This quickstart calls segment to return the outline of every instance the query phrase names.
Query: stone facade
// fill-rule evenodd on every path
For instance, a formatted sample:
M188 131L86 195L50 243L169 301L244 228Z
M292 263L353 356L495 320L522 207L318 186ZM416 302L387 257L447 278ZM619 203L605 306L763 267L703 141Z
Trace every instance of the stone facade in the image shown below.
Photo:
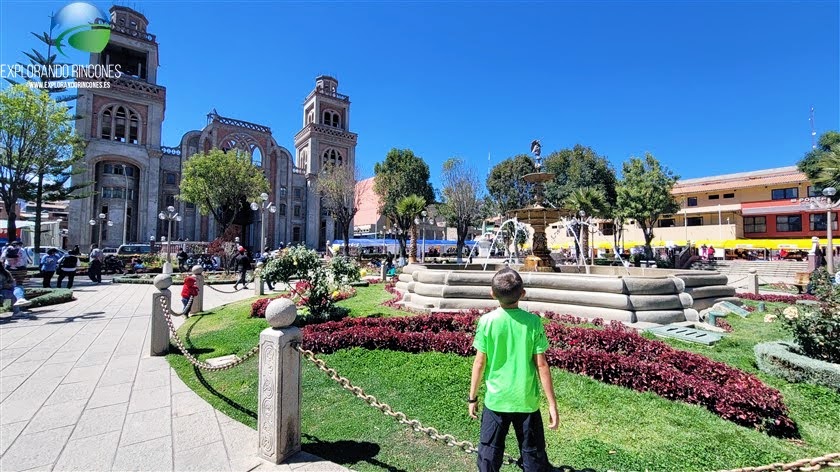
M155 36L147 33L148 20L141 14L126 7L115 6L110 9L112 25L111 41L102 53L91 55L91 64L121 64L124 76L110 80L110 88L80 89L76 107L81 119L77 121L77 132L86 142L85 171L73 178L78 181L94 181L93 196L71 201L68 244L86 248L97 239L99 228L87 222L103 212L114 225L103 229L102 246L117 246L124 242L147 242L152 238L158 241L167 234L167 224L157 219L157 213L171 205L183 216L183 222L173 224L172 239L209 241L217 236L217 227L212 217L199 214L195 207L177 199L183 166L192 155L215 148L226 150L238 149L251 155L254 163L262 168L270 184L269 200L277 205L277 213L266 213L266 239L269 246L301 242L312 248L324 248L326 241L334 239L336 223L322 210L317 188L317 176L326 162L355 166L356 134L349 131L349 97L337 92L338 80L327 76L317 77L315 87L305 98L301 130L294 137L294 155L275 140L269 127L219 115L215 110L208 115L204 129L187 131L177 146L162 146L161 132L166 102L166 88L157 84L158 46ZM242 242L254 249L260 249L261 213L248 210L240 213L236 223L242 226Z

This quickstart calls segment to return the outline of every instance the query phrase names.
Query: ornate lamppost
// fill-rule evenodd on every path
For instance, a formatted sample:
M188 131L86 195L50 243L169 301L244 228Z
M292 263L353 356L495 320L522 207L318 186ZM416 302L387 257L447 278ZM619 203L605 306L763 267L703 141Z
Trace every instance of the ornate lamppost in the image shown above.
M167 233L167 257L166 262L163 267L162 273L167 274L171 274L173 271L171 263L171 236L172 222L175 221L180 222L182 218L175 210L174 206L167 206L166 212L162 211L159 213L158 218L163 221L167 221L168 226Z
M252 202L249 207L254 211L260 211L261 228L260 247L261 252L265 252L267 245L267 241L265 235L265 224L266 220L265 216L266 210L273 215L278 210L274 203L268 201L269 197L268 193L261 193L260 195L261 203L257 202Z
M106 225L110 227L113 226L113 222L107 219L107 215L104 213L100 213L98 216L100 222L98 223L96 219L92 219L88 222L91 227L95 226L99 224L98 237L98 242L97 247L101 248L101 244L103 228Z
M427 210L422 210L420 216L415 217L414 223L417 225L421 225L422 237L421 263L425 263L426 243L426 238L425 234L426 228L426 224L429 223L433 225L435 224L435 218L426 216L428 215Z

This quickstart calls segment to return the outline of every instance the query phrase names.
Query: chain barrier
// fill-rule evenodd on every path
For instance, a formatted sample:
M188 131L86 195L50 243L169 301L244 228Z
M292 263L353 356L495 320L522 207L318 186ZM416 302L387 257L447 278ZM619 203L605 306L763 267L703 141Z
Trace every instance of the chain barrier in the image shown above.
M444 442L446 445L460 449L468 453L477 453L478 451L474 444L468 441L460 441L450 434L441 434L436 428L423 426L420 421L408 418L403 412L396 411L389 405L380 401L375 397L365 393L363 389L352 384L349 379L339 375L335 369L328 367L324 361L315 357L312 351L304 349L298 344L293 347L302 354L303 358L314 363L318 369L326 373L333 380L338 383L345 389L364 401L370 406L378 409L384 414L394 419L399 423L410 427L415 431L424 433L433 440ZM504 464L515 464L519 461L505 452L504 457Z
M830 468L836 468L840 467L840 453L833 453L815 458L803 459L788 463L775 463L763 466L721 470L716 472L758 472L781 471L794 471L809 472L821 470L824 465Z
M160 302L168 327L177 347L188 360L191 364L200 369L208 371L220 371L229 369L237 366L255 355L259 353L259 345L255 346L244 355L228 363L216 366L207 363L199 360L188 351L181 340L178 335L172 319L172 315L167 297L160 297Z
M733 285L737 283L748 279L751 276L746 276L739 279L738 279L734 281L729 281L728 280L727 285Z

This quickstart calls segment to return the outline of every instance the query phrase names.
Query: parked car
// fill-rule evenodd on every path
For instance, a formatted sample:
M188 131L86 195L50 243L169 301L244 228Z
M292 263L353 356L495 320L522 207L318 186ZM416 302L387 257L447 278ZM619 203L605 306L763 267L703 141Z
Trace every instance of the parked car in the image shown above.
M118 252L118 248L110 247L106 247L102 249L103 255L103 256L107 257L109 255L116 255Z
M151 246L148 244L136 243L138 244L128 244L120 245L117 250L117 254L121 255L138 254L149 254L151 251Z
M28 246L24 248L24 250L28 259L27 264L28 268L38 268L40 261L40 256L46 254L49 249L54 249L58 251L58 258L62 257L68 253L68 252L62 249L56 247L50 246L40 246L40 252L36 255L39 257L35 257L34 246Z

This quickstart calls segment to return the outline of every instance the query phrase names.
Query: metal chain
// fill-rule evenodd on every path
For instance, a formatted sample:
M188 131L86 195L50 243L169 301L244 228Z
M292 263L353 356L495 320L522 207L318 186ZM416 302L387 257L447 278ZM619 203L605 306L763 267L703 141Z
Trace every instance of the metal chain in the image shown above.
M379 401L376 397L365 393L363 389L352 384L349 379L339 375L335 369L328 367L324 361L315 357L314 352L304 349L298 344L293 347L300 352L302 357L312 362L322 371L328 374L330 378L338 383L345 389L349 391L372 407L379 409L382 413L394 419L399 423L409 426L415 431L424 433L434 440L443 442L449 446L458 448L468 453L477 453L478 451L474 444L468 441L460 441L450 434L441 434L436 428L423 426L420 421L407 418L403 412L397 411L387 404ZM504 464L515 464L519 461L505 452L504 457Z
M177 331L174 325L167 297L160 297L160 302L166 321L175 344L192 365L200 369L210 371L220 371L229 369L239 365L255 355L259 353L259 344L250 350L243 356L223 365L214 366L199 360L188 351L181 340L178 336Z
M816 458L802 459L792 462L784 464L780 463L776 463L757 467L750 467L734 469L721 470L716 472L757 472L780 471L797 471L808 472L821 470L822 466L826 466L832 468L840 467L840 453L832 453Z

